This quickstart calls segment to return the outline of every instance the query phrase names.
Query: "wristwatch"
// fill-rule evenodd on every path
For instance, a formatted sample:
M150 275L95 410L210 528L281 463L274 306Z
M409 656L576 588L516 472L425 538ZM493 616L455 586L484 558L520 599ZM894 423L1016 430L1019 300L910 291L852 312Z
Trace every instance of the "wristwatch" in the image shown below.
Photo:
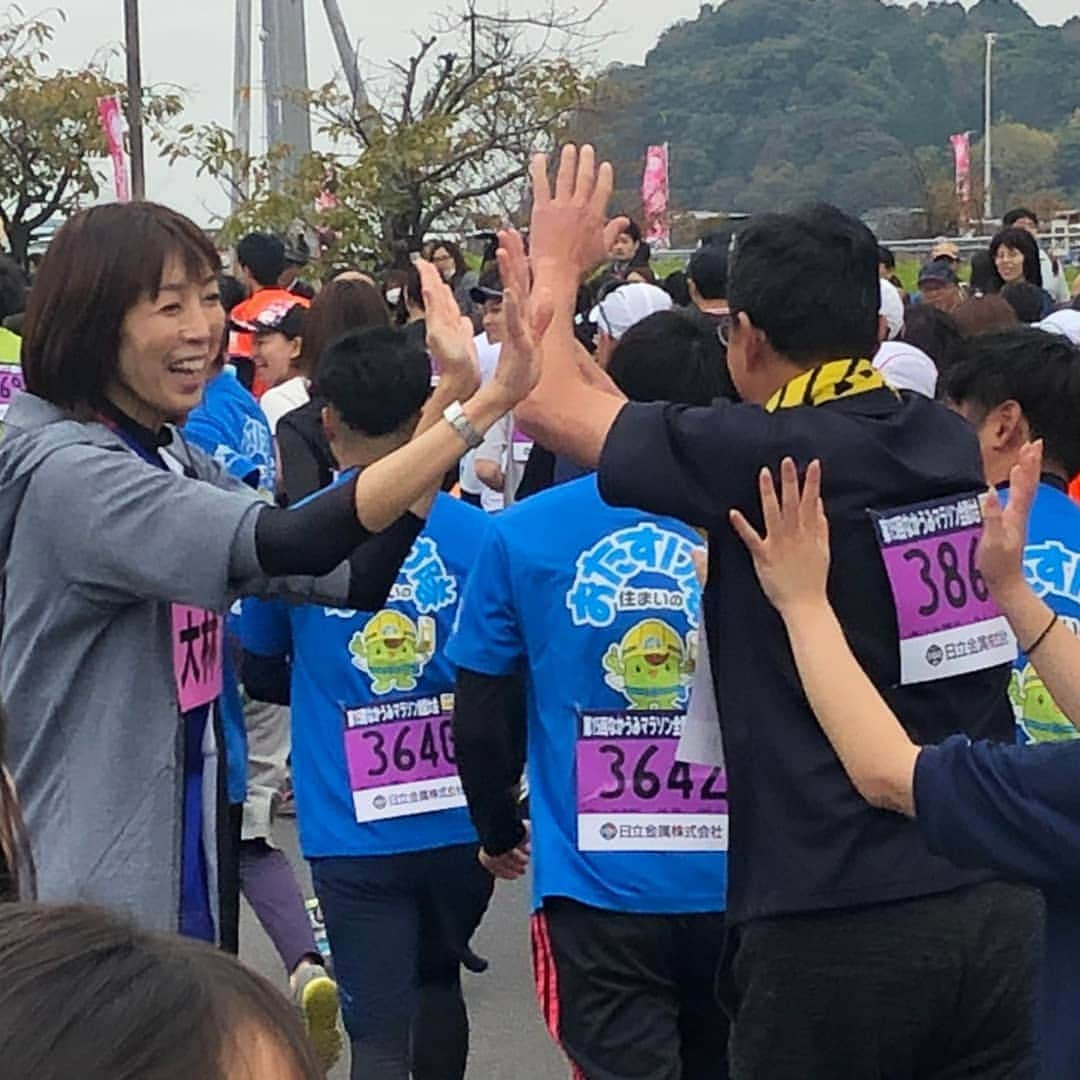
M484 438L471 423L467 417L460 401L454 401L445 409L443 414L444 418L465 443L469 450L473 450L482 445Z

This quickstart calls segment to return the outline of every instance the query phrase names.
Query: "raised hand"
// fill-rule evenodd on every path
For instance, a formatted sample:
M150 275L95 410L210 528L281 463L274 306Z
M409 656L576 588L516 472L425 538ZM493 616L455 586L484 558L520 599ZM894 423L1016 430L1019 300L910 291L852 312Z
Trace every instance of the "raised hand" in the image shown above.
M416 263L420 276L425 309L426 340L427 348L436 362L441 382L449 383L454 397L464 400L470 397L479 386L480 378L472 322L463 316L451 290L432 263L419 258Z
M751 554L756 572L765 594L783 617L808 604L827 604L826 585L830 559L829 530L820 496L821 466L816 460L809 465L801 493L795 463L791 458L785 458L781 465L781 483L782 499L778 500L772 474L768 469L762 469L759 478L759 489L766 532L763 538L737 509L730 510L731 524Z
M983 497L983 533L977 553L977 566L995 597L1000 600L1003 592L1024 585L1023 556L1031 507L1037 491L1042 466L1043 446L1042 439L1023 447L1010 475L1008 504L1003 508L995 490L991 488Z
M508 229L499 232L500 245L497 256L503 288L503 308L506 319L506 328L493 381L508 409L527 397L539 381L541 372L540 341L553 316L553 306L549 289L541 286L534 291L531 284L529 262L521 236L516 230Z
M540 280L562 276L576 286L579 280L603 262L615 238L628 222L623 217L606 224L606 210L613 188L613 173L610 163L604 162L597 167L593 147L587 144L579 149L571 143L562 149L553 194L548 179L546 155L534 155L531 165L533 204L530 227L530 257Z

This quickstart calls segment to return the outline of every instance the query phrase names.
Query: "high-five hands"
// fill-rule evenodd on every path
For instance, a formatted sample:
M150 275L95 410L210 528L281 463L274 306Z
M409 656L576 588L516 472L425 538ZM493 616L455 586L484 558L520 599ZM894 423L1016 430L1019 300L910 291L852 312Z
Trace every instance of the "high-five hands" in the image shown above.
M426 342L428 350L437 363L440 379L451 384L454 398L467 400L479 387L480 376L472 322L462 315L459 306L450 288L434 265L426 260L418 259L415 264L419 272L425 309Z
M821 499L821 465L816 459L809 465L801 492L795 462L786 457L781 464L781 497L778 501L772 473L765 467L759 475L759 488L765 527L764 538L755 530L739 510L730 510L731 524L751 554L756 572L766 596L783 617L804 606L827 603L826 586L830 560L829 529Z
M585 145L579 149L572 144L563 147L558 166L553 194L549 183L547 156L540 154L534 155L531 165L533 204L530 227L530 257L538 281L547 281L550 277L572 282L575 290L582 277L602 263L617 235L627 224L625 217L606 222L606 209L613 190L613 174L611 164L604 162L597 166L593 146Z

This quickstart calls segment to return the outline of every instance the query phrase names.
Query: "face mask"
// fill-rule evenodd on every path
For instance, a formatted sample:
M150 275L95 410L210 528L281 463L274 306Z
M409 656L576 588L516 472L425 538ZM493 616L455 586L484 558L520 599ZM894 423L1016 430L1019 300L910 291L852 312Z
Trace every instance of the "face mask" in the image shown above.
M392 307L392 308L397 306L400 300L402 293L402 288L394 288L389 290L385 294L385 300L388 306Z

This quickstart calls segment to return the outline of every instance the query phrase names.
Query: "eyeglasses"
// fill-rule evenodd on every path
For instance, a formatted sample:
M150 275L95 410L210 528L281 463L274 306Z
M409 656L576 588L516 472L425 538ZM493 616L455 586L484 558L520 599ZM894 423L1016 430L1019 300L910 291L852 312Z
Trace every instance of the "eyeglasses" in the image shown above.
M729 313L717 317L717 335L719 340L725 348L729 347L731 331L734 324L734 316Z

